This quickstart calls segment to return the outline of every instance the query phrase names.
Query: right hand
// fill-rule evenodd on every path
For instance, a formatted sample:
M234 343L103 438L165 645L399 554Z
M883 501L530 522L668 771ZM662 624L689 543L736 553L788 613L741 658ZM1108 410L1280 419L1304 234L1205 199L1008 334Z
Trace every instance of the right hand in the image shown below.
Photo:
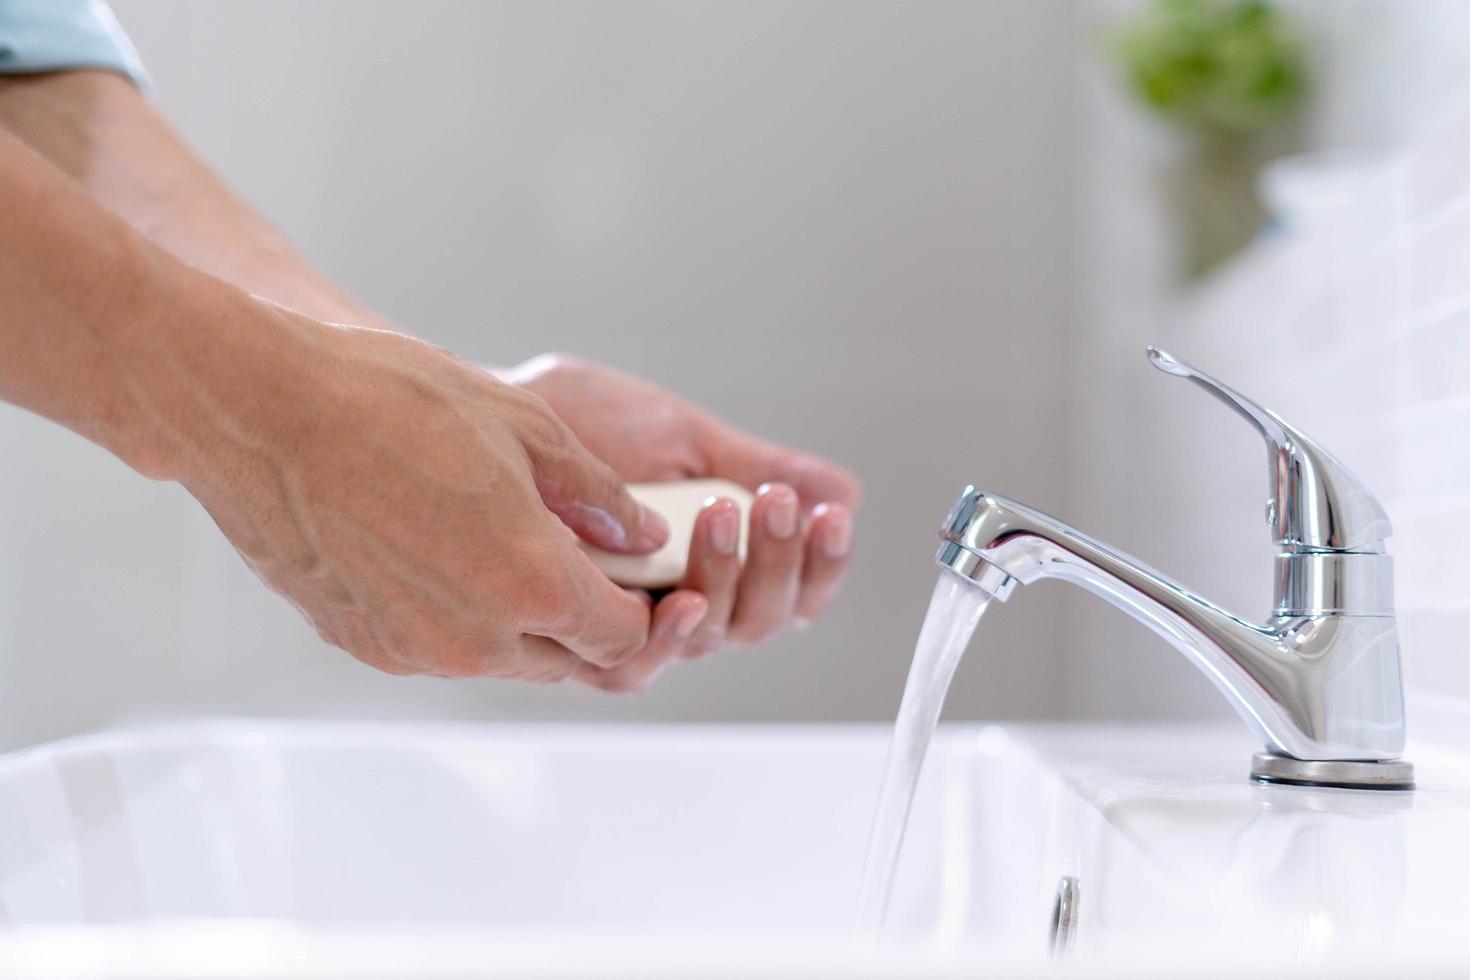
M325 640L387 673L499 677L550 683L574 676L590 684L629 661L664 660L677 653L708 610L704 595L683 589L653 607L646 595L614 586L576 545L573 533L602 548L637 553L655 550L667 539L667 525L634 501L614 472L590 454L539 397L506 383L430 344L392 332L326 324L253 299L269 322L233 339L233 356L210 358L187 414L204 422L172 427L173 443L202 464L181 477L260 579L295 605Z
M296 605L326 639L387 672L607 681L677 651L708 607L704 596L687 589L658 604L612 585L575 545L574 532L607 549L650 551L666 540L662 522L645 516L613 473L589 454L539 397L508 385L428 344L390 332L335 326L265 302L182 262L132 230L23 142L0 129L0 398L71 428L149 476L177 480L199 499L258 576Z

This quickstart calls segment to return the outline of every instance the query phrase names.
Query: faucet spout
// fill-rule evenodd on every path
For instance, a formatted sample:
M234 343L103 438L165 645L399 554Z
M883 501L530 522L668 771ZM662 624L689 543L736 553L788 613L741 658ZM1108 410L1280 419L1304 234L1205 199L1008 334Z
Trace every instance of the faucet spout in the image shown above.
M1314 561L1311 590L1279 599L1277 613L1259 625L1231 614L1134 559L1052 517L1001 496L969 486L953 508L943 529L938 562L1004 601L1015 587L1050 577L1070 582L1099 596L1156 632L1202 670L1266 746L1272 766L1257 765L1254 776L1274 781L1405 788L1413 782L1408 763L1391 763L1403 753L1405 728L1396 623L1392 607L1391 559L1384 553L1283 554L1282 561ZM1316 764L1311 778L1294 779L1282 760Z

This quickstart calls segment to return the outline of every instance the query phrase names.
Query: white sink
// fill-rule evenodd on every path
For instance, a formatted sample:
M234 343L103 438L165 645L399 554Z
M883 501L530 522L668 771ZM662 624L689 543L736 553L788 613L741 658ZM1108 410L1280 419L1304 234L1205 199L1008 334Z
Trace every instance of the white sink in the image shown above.
M894 898L889 936L878 958L850 941L856 887L888 732L883 728L496 727L232 722L96 735L0 758L0 972L122 976L601 976L972 975L985 962L1018 972L1045 971L1056 885L1064 874L1082 883L1074 965L1106 972L1137 960L1210 950L1312 964L1350 953L1358 964L1411 949L1458 956L1459 869L1470 868L1465 788L1448 782L1405 795L1251 786L1242 774L1251 747L1240 731L1054 727L941 729L920 788Z

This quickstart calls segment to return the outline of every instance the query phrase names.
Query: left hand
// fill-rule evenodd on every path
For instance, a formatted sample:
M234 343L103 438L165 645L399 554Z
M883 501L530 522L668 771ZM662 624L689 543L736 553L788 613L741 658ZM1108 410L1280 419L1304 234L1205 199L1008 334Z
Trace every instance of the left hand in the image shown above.
M600 365L558 355L543 355L512 370L504 378L542 397L587 448L629 483L706 477L726 478L758 493L749 518L747 562L742 568L735 550L740 512L733 500L710 500L696 520L686 575L671 598L690 590L705 594L710 608L682 647L660 646L611 669L589 665L577 675L580 680L613 691L642 690L674 657L695 658L729 643L749 644L768 639L793 624L819 615L836 596L850 561L852 520L860 495L857 479L834 463L755 438L727 425L667 391Z

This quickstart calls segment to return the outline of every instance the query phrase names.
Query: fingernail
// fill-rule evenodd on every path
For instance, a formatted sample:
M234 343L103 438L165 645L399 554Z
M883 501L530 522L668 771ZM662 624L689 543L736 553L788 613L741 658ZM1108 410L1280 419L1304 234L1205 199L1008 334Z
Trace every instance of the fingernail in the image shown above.
M726 507L709 517L709 537L711 548L716 552L723 555L734 555L738 546L740 513L735 507Z
M671 531L667 521L660 513L640 504L640 520L639 537L643 546L656 548L661 546L668 541Z
M839 511L828 516L822 525L820 544L825 555L831 558L844 558L848 553L851 546L852 529L850 516L844 511Z
M692 634L702 621L707 611L707 604L696 604L689 609L677 620L674 631L677 638L686 639Z
M758 492L758 496L766 496L770 498L765 510L765 524L767 532L773 537L779 539L789 539L796 533L798 521L798 503L795 493L790 488L765 485Z

